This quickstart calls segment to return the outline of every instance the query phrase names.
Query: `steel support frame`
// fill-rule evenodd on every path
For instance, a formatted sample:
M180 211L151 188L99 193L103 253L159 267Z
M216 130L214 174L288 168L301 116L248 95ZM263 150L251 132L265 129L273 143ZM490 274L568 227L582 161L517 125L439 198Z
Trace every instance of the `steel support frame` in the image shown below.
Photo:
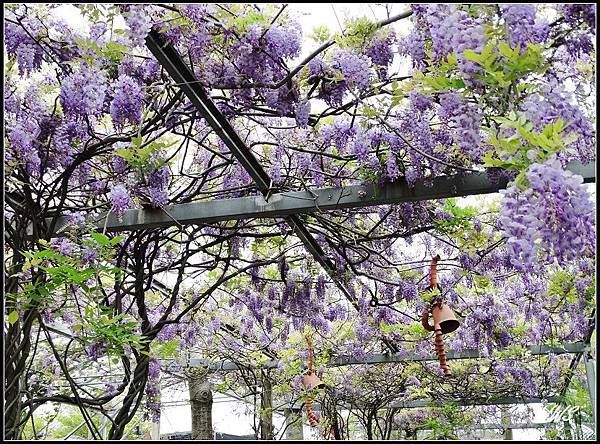
M267 173L255 157L208 95L172 44L168 42L155 30L151 30L146 39L146 44L148 48L198 110L201 116L205 118L207 122L253 179L258 189L267 201L272 190L272 182ZM310 234L299 215L291 215L283 218L293 228L294 232L318 263L322 266L344 296L357 308L358 304L355 298L337 276L335 270L335 264L326 254L314 237ZM393 351L397 351L393 345L385 343Z
M277 209L269 208L268 198L272 190L272 183L268 175L232 127L200 85L192 72L172 45L165 42L157 31L152 30L146 39L147 46L154 55L196 107L215 132L228 147L232 153L251 176L260 192L265 196L263 208L266 212L270 210L275 212L271 217L284 215L285 219L290 225L309 251L324 268L339 288L351 302L355 302L348 291L335 275L335 265L325 254L314 238L307 230L298 214L309 212L305 209L299 210L289 215L285 215L285 209ZM348 203L346 208L377 205L396 202L416 200L432 199L436 198L435 193L423 193L421 199L417 198L414 191L409 189L405 184L399 183L400 187L404 185L408 193L400 193L402 197L397 197L391 201L386 201L387 193L375 190L369 200L364 186L355 191L357 196L362 199L361 204ZM595 182L595 164L577 166L588 172L583 174L586 182ZM324 208L314 203L317 199L311 196L314 212ZM484 191L470 190L467 194L482 194L494 191ZM448 197L461 195L457 186ZM506 186L505 182L499 181L496 191ZM281 193L276 201L291 201L283 198L285 193ZM331 189L328 194L328 200L333 200ZM340 201L343 196L343 191L339 191ZM448 180L448 178L435 178L434 180ZM341 208L335 205L329 209ZM262 204L255 199L254 203ZM258 215L250 217L266 217Z
M561 402L563 398L556 396L551 396L546 398L534 397L507 397L496 399L476 399L472 400L458 399L418 400L412 401L395 401L381 407L382 408L404 409L411 408L439 407L450 403L461 406L496 405L526 404L553 403L557 403ZM359 408L363 405L360 403L344 406L340 404L340 408L350 410L357 407ZM320 411L321 407L320 403L313 403L313 411ZM298 404L292 408L301 408L303 404Z
M461 175L436 177L428 181L418 180L414 187L409 187L404 179L381 185L370 183L340 187L333 187L303 191L291 191L272 194L267 201L263 196L255 196L226 199L209 200L168 206L163 209L138 209L126 210L120 220L112 213L100 216L91 222L98 229L106 228L106 232L114 232L173 226L177 224L184 226L254 218L270 218L296 216L300 214L306 214L415 201L495 193L507 186L507 179L491 180L485 172ZM595 182L595 162L584 164L572 162L567 166L568 170L583 177L585 183ZM68 218L63 216L58 219L56 226L56 234L68 226Z
M268 205L269 196L273 190L272 182L267 173L218 108L196 78L194 74L171 43L167 42L157 30L151 30L146 39L146 45L203 117L253 179L258 189L265 198L265 205ZM306 228L302 220L296 213L285 217L288 224L292 227L307 249L330 276L335 284L351 303L356 306L356 301L336 275L334 262L326 256L324 251ZM595 165L579 166L586 171L584 175L588 181L595 181ZM414 192L405 186L403 190L405 198ZM362 190L356 193L358 197L365 197ZM386 345L394 351L395 347L386 342ZM478 194L476 190L472 190L470 194ZM447 180L447 178L435 178L439 180ZM423 196L427 195L421 190Z
M417 362L420 361L436 361L438 358L434 355L422 356L414 353L406 354L373 354L365 356L361 361L350 356L343 356L335 358L328 362L327 366L330 367L352 365L370 365L384 363ZM528 347L527 350L532 356L554 354L565 354L582 353L588 346L584 343L579 342L575 343L569 343L558 346L538 345ZM245 368L245 366L229 361L212 362L203 359L191 358L187 366L196 367L200 366L205 367L212 372L225 372L234 371ZM468 349L461 352L447 351L447 359L475 359L483 357L478 350ZM272 360L256 367L263 369L278 368L279 360Z

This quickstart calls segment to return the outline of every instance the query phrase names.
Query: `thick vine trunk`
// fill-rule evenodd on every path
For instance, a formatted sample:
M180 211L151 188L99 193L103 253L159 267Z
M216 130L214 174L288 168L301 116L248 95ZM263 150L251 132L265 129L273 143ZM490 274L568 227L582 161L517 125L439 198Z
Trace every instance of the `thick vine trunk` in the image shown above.
M126 426L133 418L141 403L148 377L149 357L141 353L139 356L129 388L128 392L123 401L123 402L116 415L108 436L108 440L120 440L123 436Z
M260 427L260 440L273 440L273 429L272 406L272 387L271 380L266 376L262 379L263 384L261 396L261 404Z
M14 324L10 325L5 336L5 376L4 380L5 384L5 402L4 407L5 429L4 438L7 440L17 440L21 438L23 423L24 410L22 403L22 394L24 373L31 345L30 337L33 320L35 319L34 312L29 310L25 312L24 321L17 320Z

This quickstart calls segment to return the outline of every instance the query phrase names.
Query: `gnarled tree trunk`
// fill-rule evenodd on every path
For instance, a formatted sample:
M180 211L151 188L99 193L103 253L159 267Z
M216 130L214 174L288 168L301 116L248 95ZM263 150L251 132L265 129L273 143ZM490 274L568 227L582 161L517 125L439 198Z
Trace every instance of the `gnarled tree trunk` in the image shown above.
M189 371L188 378L192 419L192 440L213 440L212 419L212 404L213 400L212 396L211 385L205 372L201 371Z
M273 428L272 407L272 386L271 381L268 376L264 375L262 381L261 405L260 426L260 436L261 440L274 440Z

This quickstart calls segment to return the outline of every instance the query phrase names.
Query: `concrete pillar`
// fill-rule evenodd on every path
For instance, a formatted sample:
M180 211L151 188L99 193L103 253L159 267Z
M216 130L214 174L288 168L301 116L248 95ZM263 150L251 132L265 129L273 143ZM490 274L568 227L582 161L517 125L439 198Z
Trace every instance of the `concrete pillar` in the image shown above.
M286 426L285 440L296 440L303 441L303 431L302 410L298 409L284 409L284 411Z
M513 440L513 430L514 429L510 428L511 424L511 417L509 412L507 408L503 408L501 411L501 421L502 425L505 429L504 428L503 440Z
M150 434L152 440L160 440L160 422L154 422L156 423L152 423L152 426Z
M205 372L197 372L189 372L188 377L189 388L192 419L192 440L214 440L212 426L212 404L213 400L210 382L208 380Z
M589 394L592 407L592 411L594 420L594 425L596 425L596 393L595 366L595 361L590 355L589 351L584 352L584 359L586 372L587 384Z

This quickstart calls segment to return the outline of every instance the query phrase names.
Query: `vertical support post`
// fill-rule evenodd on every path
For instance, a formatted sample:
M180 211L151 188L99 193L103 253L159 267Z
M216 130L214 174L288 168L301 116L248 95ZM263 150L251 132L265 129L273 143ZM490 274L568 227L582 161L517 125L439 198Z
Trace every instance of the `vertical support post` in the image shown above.
M284 412L286 424L286 440L294 440L303 441L303 430L302 411L298 409L285 409Z
M502 425L504 428L503 440L513 440L513 430L514 429L510 428L511 424L511 417L508 408L502 408L501 413L501 421Z
M153 422L152 424L151 433L150 431L151 440L160 440L160 420L157 422Z
M594 425L596 425L596 393L595 366L596 368L595 361L591 356L589 350L584 351L584 360L586 372L587 385L591 403L592 407L592 411L594 420Z
M107 440L110 427L110 423L109 418L103 415L101 418L100 423L100 427L99 431L103 440ZM114 407L110 401L107 406L108 410L108 415L112 418L114 418Z
M103 440L107 440L108 432L108 419L104 416L102 416L100 422L100 429L99 429L101 437Z
M260 434L261 440L274 440L273 427L273 422L272 391L272 383L267 374L263 374L262 381L261 403L260 422Z
M207 377L207 372L200 370L200 372L192 371L188 373L188 378L192 419L192 440L214 440L212 426L212 403L213 401L211 387Z
M159 416L156 420L153 416L152 419L152 423L151 427L150 434L152 440L160 440L160 413ZM155 396L154 401L156 402L160 402L161 393L160 390L160 382L157 383L158 388L158 392Z

